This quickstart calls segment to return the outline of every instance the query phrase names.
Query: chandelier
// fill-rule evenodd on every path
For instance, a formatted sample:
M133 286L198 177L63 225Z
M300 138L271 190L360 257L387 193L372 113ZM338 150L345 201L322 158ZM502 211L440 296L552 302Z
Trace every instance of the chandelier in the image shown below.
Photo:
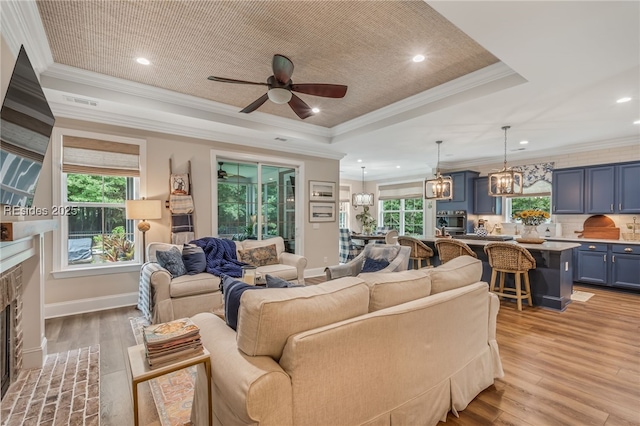
M360 206L373 206L374 202L374 197L373 193L366 193L365 188L365 181L364 176L365 170L364 172L365 167L363 165L362 170L362 192L353 194L352 203L355 210Z
M452 178L449 176L442 177L439 170L440 148L441 141L436 141L438 148L438 157L436 171L436 175L434 178L425 180L425 199L434 200L450 200L453 196L453 185Z
M503 167L500 171L494 172L488 174L488 194L491 196L511 196L521 194L523 193L523 173L507 167L507 131L511 126L503 126L502 128L505 134L504 149L504 163Z

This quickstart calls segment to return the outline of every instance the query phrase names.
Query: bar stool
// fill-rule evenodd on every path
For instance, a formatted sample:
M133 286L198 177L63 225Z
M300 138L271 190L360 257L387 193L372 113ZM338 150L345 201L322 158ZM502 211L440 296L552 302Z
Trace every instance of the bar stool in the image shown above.
M421 262L425 259L427 268L431 266L430 259L434 255L433 250L420 240L413 237L407 236L398 236L398 244L402 246L407 246L411 248L410 259L412 263L412 267L415 267L415 269L420 269L423 267Z
M465 243L451 238L437 238L435 242L435 246L438 253L441 264L443 264L452 259L463 255L467 255L472 257L477 258L477 254Z
M536 268L536 264L535 260L528 250L516 244L508 243L496 242L487 244L484 249L485 253L488 255L489 263L492 268L491 283L490 281L489 290L502 297L513 298L517 299L517 309L522 312L522 300L527 299L529 306L533 306L530 287L528 271ZM504 288L505 273L513 273L515 276L515 288ZM498 271L500 274L500 282L499 289L496 290L495 286ZM521 276L524 277L525 288L523 293L521 286Z

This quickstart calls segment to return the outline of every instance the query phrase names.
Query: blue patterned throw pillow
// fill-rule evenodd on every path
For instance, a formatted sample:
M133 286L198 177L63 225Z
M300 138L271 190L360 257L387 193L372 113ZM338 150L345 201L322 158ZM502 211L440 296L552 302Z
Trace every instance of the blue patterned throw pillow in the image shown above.
M265 277L266 283L266 288L287 288L300 287L304 287L304 285L300 285L292 283L281 278L267 274Z
M204 272L206 269L206 256L202 248L192 244L184 244L182 252L182 260L184 264L186 270L186 274L193 275Z
M182 258L182 253L177 247L173 247L169 250L165 251L156 251L156 258L158 262L161 266L169 271L173 278L175 278L186 274L187 272L184 264Z
M376 272L381 270L385 268L389 265L389 261L382 259L374 259L366 257L361 272Z

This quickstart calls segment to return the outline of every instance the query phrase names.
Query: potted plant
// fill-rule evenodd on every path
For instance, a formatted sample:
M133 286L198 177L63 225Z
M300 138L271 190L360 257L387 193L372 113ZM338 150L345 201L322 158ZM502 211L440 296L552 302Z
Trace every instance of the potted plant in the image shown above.
M369 206L364 206L362 212L356 215L356 219L360 222L362 229L362 234L369 235L373 233L373 230L376 226L376 221L369 211Z
M550 216L548 212L542 211L538 209L534 210L525 210L513 214L513 218L516 220L519 220L524 224L525 230L522 235L522 238L538 238L538 234L536 230L537 226L545 222Z

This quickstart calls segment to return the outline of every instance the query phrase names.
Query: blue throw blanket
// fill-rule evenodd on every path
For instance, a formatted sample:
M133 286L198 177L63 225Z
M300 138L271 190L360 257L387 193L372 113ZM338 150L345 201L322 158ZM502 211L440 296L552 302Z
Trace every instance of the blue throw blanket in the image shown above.
M231 240L208 237L190 241L190 244L194 244L202 248L205 253L206 259L206 272L221 277L225 275L233 277L242 277L242 271L241 267L247 264L237 260L235 242Z

